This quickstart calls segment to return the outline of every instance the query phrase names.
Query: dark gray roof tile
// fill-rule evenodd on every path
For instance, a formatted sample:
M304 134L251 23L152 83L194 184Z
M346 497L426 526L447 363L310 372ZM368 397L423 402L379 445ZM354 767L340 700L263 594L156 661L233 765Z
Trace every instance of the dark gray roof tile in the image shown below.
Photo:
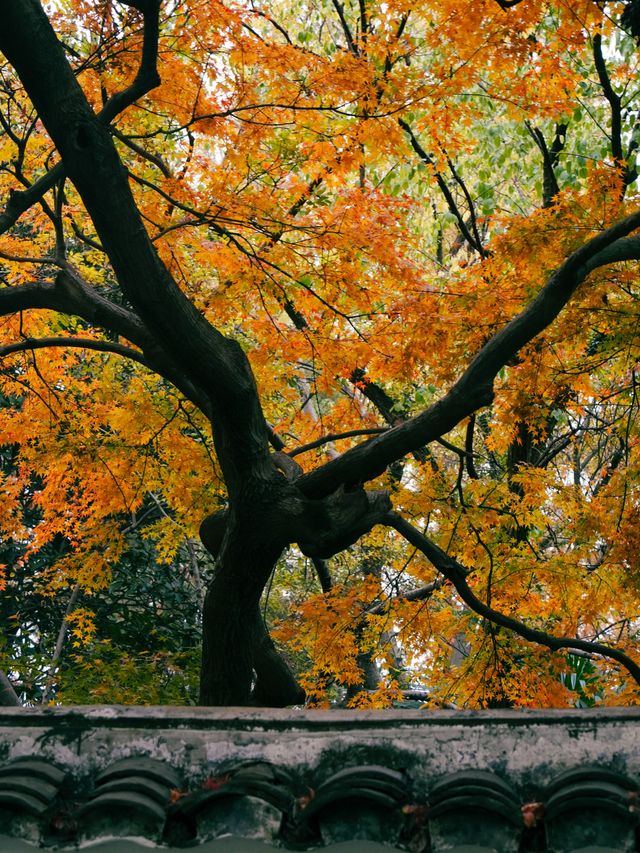
M180 777L174 768L162 761L144 756L137 756L116 761L105 768L95 779L96 786L113 779L130 776L143 776L166 786L170 789L180 787Z
M405 816L391 799L382 795L387 801L378 801L371 796L365 797L354 796L335 801L318 812L316 817L321 838L326 845L347 841L373 841L382 842L386 845L394 846L398 843L405 824Z
M280 810L263 800L255 797L221 792L220 796L209 798L202 806L195 816L198 840L207 841L231 834L242 838L271 841L278 837L283 816Z
M48 807L48 803L43 801L40 797L31 795L22 791L6 789L0 789L0 808L14 813L15 814L21 813L38 816L44 813ZM0 827L2 822L0 819Z
M155 800L143 794L128 791L126 792L100 793L80 808L77 813L79 833L82 838L98 838L102 836L142 837L156 841L160 839L166 818L166 812Z
M583 766L564 773L553 780L547 788L547 798L545 804L545 823L548 845L561 851L568 851L590 845L613 845L623 851L635 851L635 827L638 819L635 810L637 785L632 779L604 768Z
M51 803L57 794L58 790L58 785L54 785L40 778L23 775L11 775L0 779L0 797L3 791L13 791L26 793L42 801L45 805L45 807Z
M168 805L170 792L166 785L157 782L147 777L146 776L128 776L111 778L106 781L102 781L93 793L91 797L102 796L108 793L130 792L143 794L159 804L163 809Z
M0 782L7 776L25 776L42 779L57 787L59 787L64 779L66 773L55 765L45 760L38 758L22 758L8 763L0 767Z

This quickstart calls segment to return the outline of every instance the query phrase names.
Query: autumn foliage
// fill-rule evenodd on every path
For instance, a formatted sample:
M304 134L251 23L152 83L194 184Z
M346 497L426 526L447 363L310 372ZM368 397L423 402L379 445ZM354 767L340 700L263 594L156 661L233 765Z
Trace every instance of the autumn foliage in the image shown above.
M203 704L284 703L307 701L375 708L416 696L431 706L552 706L636 703L640 697L640 633L639 202L635 157L638 144L637 43L626 27L633 2L460 2L240 0L62 0L41 6L38 0L0 0L0 180L0 477L0 562L15 618L0 650L9 679L22 683L12 644L37 628L38 616L22 616L16 584L27 583L44 611L58 603L41 672L50 683L45 698L78 698L64 676L72 668L95 700L182 701L178 691L104 692L96 675L109 664L110 621L96 617L136 548L157 574L179 573L183 592L161 585L138 602L151 622L184 595L204 604ZM182 663L149 637L150 682L163 670L181 678Z

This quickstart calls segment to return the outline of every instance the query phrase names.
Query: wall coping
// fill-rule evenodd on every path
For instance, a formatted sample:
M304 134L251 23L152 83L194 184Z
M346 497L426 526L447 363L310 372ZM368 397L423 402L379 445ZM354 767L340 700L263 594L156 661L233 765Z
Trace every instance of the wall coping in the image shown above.
M427 849L427 833L435 850L450 850L454 844L483 844L484 853L552 849L586 853L585 845L596 843L616 853L635 852L640 794L640 708L469 711L400 709L369 711L93 705L37 708L0 708L0 850L4 850L2 833L64 851L103 839L131 839L104 847L105 853L123 853L122 842L134 853L156 845L168 851L199 843L212 853L225 835L311 850L345 840L380 840L396 849ZM608 843L616 825L617 841Z
M151 729L165 728L216 729L260 729L278 731L297 729L326 731L415 728L502 725L510 727L529 727L533 725L592 726L605 723L640 723L640 707L613 707L585 709L465 710L322 710L250 709L243 707L210 708L204 707L98 705L71 706L0 708L0 727L42 727L91 723L92 727Z

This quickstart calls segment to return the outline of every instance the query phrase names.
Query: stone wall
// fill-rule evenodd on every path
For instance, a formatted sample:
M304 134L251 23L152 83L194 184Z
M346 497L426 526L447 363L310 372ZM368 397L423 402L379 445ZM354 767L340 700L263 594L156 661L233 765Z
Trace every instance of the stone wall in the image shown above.
M286 787L301 814L310 797L348 767L353 769L349 784L360 790L360 800L395 796L398 814L421 809L433 796L444 778L466 787L458 789L460 808L495 810L497 800L526 806L544 801L562 774L573 771L571 785L583 778L580 798L595 796L589 773L600 774L600 789L617 802L626 828L612 849L635 850L633 809L640 772L640 709L607 709L548 711L307 711L98 706L37 709L0 709L0 827L2 831L3 774L9 780L7 768L22 767L21 761L41 760L65 772L65 781L58 795L86 817L75 821L75 839L97 837L99 801L89 796L102 775L112 767L128 767L124 759L150 759L167 768L165 791L175 797L200 797L192 808L201 816L203 792L232 777L239 765L263 766L257 776L240 791L238 779L226 791L228 796L254 801L256 778L266 780L264 767L277 768L264 791ZM439 842L436 824L431 816L431 840L415 841L415 850L453 849L455 843ZM524 849L547 849L532 816ZM111 780L102 795L104 802L117 802L118 784ZM37 830L24 829L24 837L34 842L42 841L43 823L38 817ZM261 839L286 841L280 823ZM206 841L216 836L213 829L206 834L199 823L194 837ZM326 831L324 841L341 841L340 835ZM604 843L595 830L583 838ZM495 803L491 807L485 791L492 789ZM629 821L624 816L627 797L631 805ZM343 798L357 799L352 791L343 789ZM133 779L147 771L128 770ZM382 769L396 774L385 781ZM412 842L399 840L396 844L409 848ZM593 815L602 804L593 799ZM63 843L62 835L46 843ZM162 843L162 832L150 840ZM35 826L26 818L20 826ZM6 805L4 815L14 814ZM378 783L372 769L381 774ZM267 811L262 822L269 824Z

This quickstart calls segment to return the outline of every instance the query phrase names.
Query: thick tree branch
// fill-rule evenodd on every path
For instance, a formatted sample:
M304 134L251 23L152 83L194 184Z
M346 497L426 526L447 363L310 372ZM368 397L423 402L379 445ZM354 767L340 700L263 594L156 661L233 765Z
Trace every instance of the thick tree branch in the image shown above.
M526 128L542 154L543 162L543 208L549 208L559 192L559 187L555 174L555 167L560 153L564 147L567 128L567 124L557 124L554 139L550 150L543 135L539 128L534 128L529 122L525 122Z
M332 578L325 560L316 558L311 561L312 562L318 578L321 588L324 593L330 592L333 586Z
M62 163L58 163L26 190L12 190L9 194L9 200L4 210L0 215L0 235L9 230L27 210L42 199L45 194L66 174Z
M379 476L391 462L447 433L462 420L493 400L493 383L500 369L510 362L519 351L552 323L588 274L598 267L615 262L640 259L640 236L625 237L640 226L640 212L636 212L593 237L571 255L555 272L528 306L485 344L459 379L444 396L419 415L347 451L342 455L300 478L297 485L308 496L319 497L332 492L342 484L361 483Z
M473 445L476 415L471 415L465 433L465 462L468 476L472 479L479 479L478 474L475 468L473 449Z
M92 350L120 355L135 361L147 367L150 367L141 353L129 347L114 342L74 337L48 337L37 339L29 338L10 344L0 346L0 359L14 353L47 348L76 348Z
M0 316L30 309L47 309L73 316L77 316L97 327L103 328L127 339L143 352L144 364L174 384L182 393L208 416L210 415L210 404L208 396L181 373L169 359L138 317L126 309L110 301L84 282L71 266L65 265L53 282L40 282L14 287L0 288Z
M63 50L40 4L35 0L15 4L9 0L0 0L3 25L0 35L0 48L14 67L59 152L69 176L76 187L91 218L124 293L156 341L161 341L163 350L193 385L201 387L210 400L216 448L230 494L241 490L247 477L270 477L273 470L269 455L266 427L253 376L241 346L214 329L180 289L160 259L144 227L107 126L94 114L68 63Z
M127 4L133 6L143 13L143 44L141 60L136 76L130 85L125 89L111 96L100 112L99 117L105 124L109 124L118 115L140 98L159 85L161 81L157 69L159 25L160 0L144 0L144 2Z
M288 490L284 491L279 501L282 514L277 530L272 528L272 537L278 539L281 548L288 544L297 543L302 553L314 560L324 560L346 549L381 521L385 517L391 506L388 493L382 490L366 491L361 488L348 491L341 489L321 500L308 500L296 490L298 479ZM232 514L228 508L209 515L200 525L199 535L204 545L214 557L218 556L222 548L227 531L232 521ZM277 498L274 494L272 507L276 510Z
M393 426L406 420L406 415L399 413L395 402L389 395L382 386L372 380L363 368L357 368L351 372L350 382L374 405L389 425ZM418 462L425 463L427 456L426 448L420 448L412 452L414 457Z
M417 530L397 513L390 513L386 522L424 554L436 569L454 586L460 597L470 609L492 623L511 630L526 640L546 647L554 651L570 649L603 656L615 661L625 667L636 682L640 684L640 666L627 655L618 649L600 643L569 637L554 637L544 632L530 627L520 621L495 610L477 597L470 588L466 579L468 569Z
M92 324L106 329L126 338L142 349L151 345L151 338L141 321L131 312L107 299L92 287L88 286L69 265L58 273L54 282L39 282L13 287L0 288L0 316L30 309L47 309L81 317Z

